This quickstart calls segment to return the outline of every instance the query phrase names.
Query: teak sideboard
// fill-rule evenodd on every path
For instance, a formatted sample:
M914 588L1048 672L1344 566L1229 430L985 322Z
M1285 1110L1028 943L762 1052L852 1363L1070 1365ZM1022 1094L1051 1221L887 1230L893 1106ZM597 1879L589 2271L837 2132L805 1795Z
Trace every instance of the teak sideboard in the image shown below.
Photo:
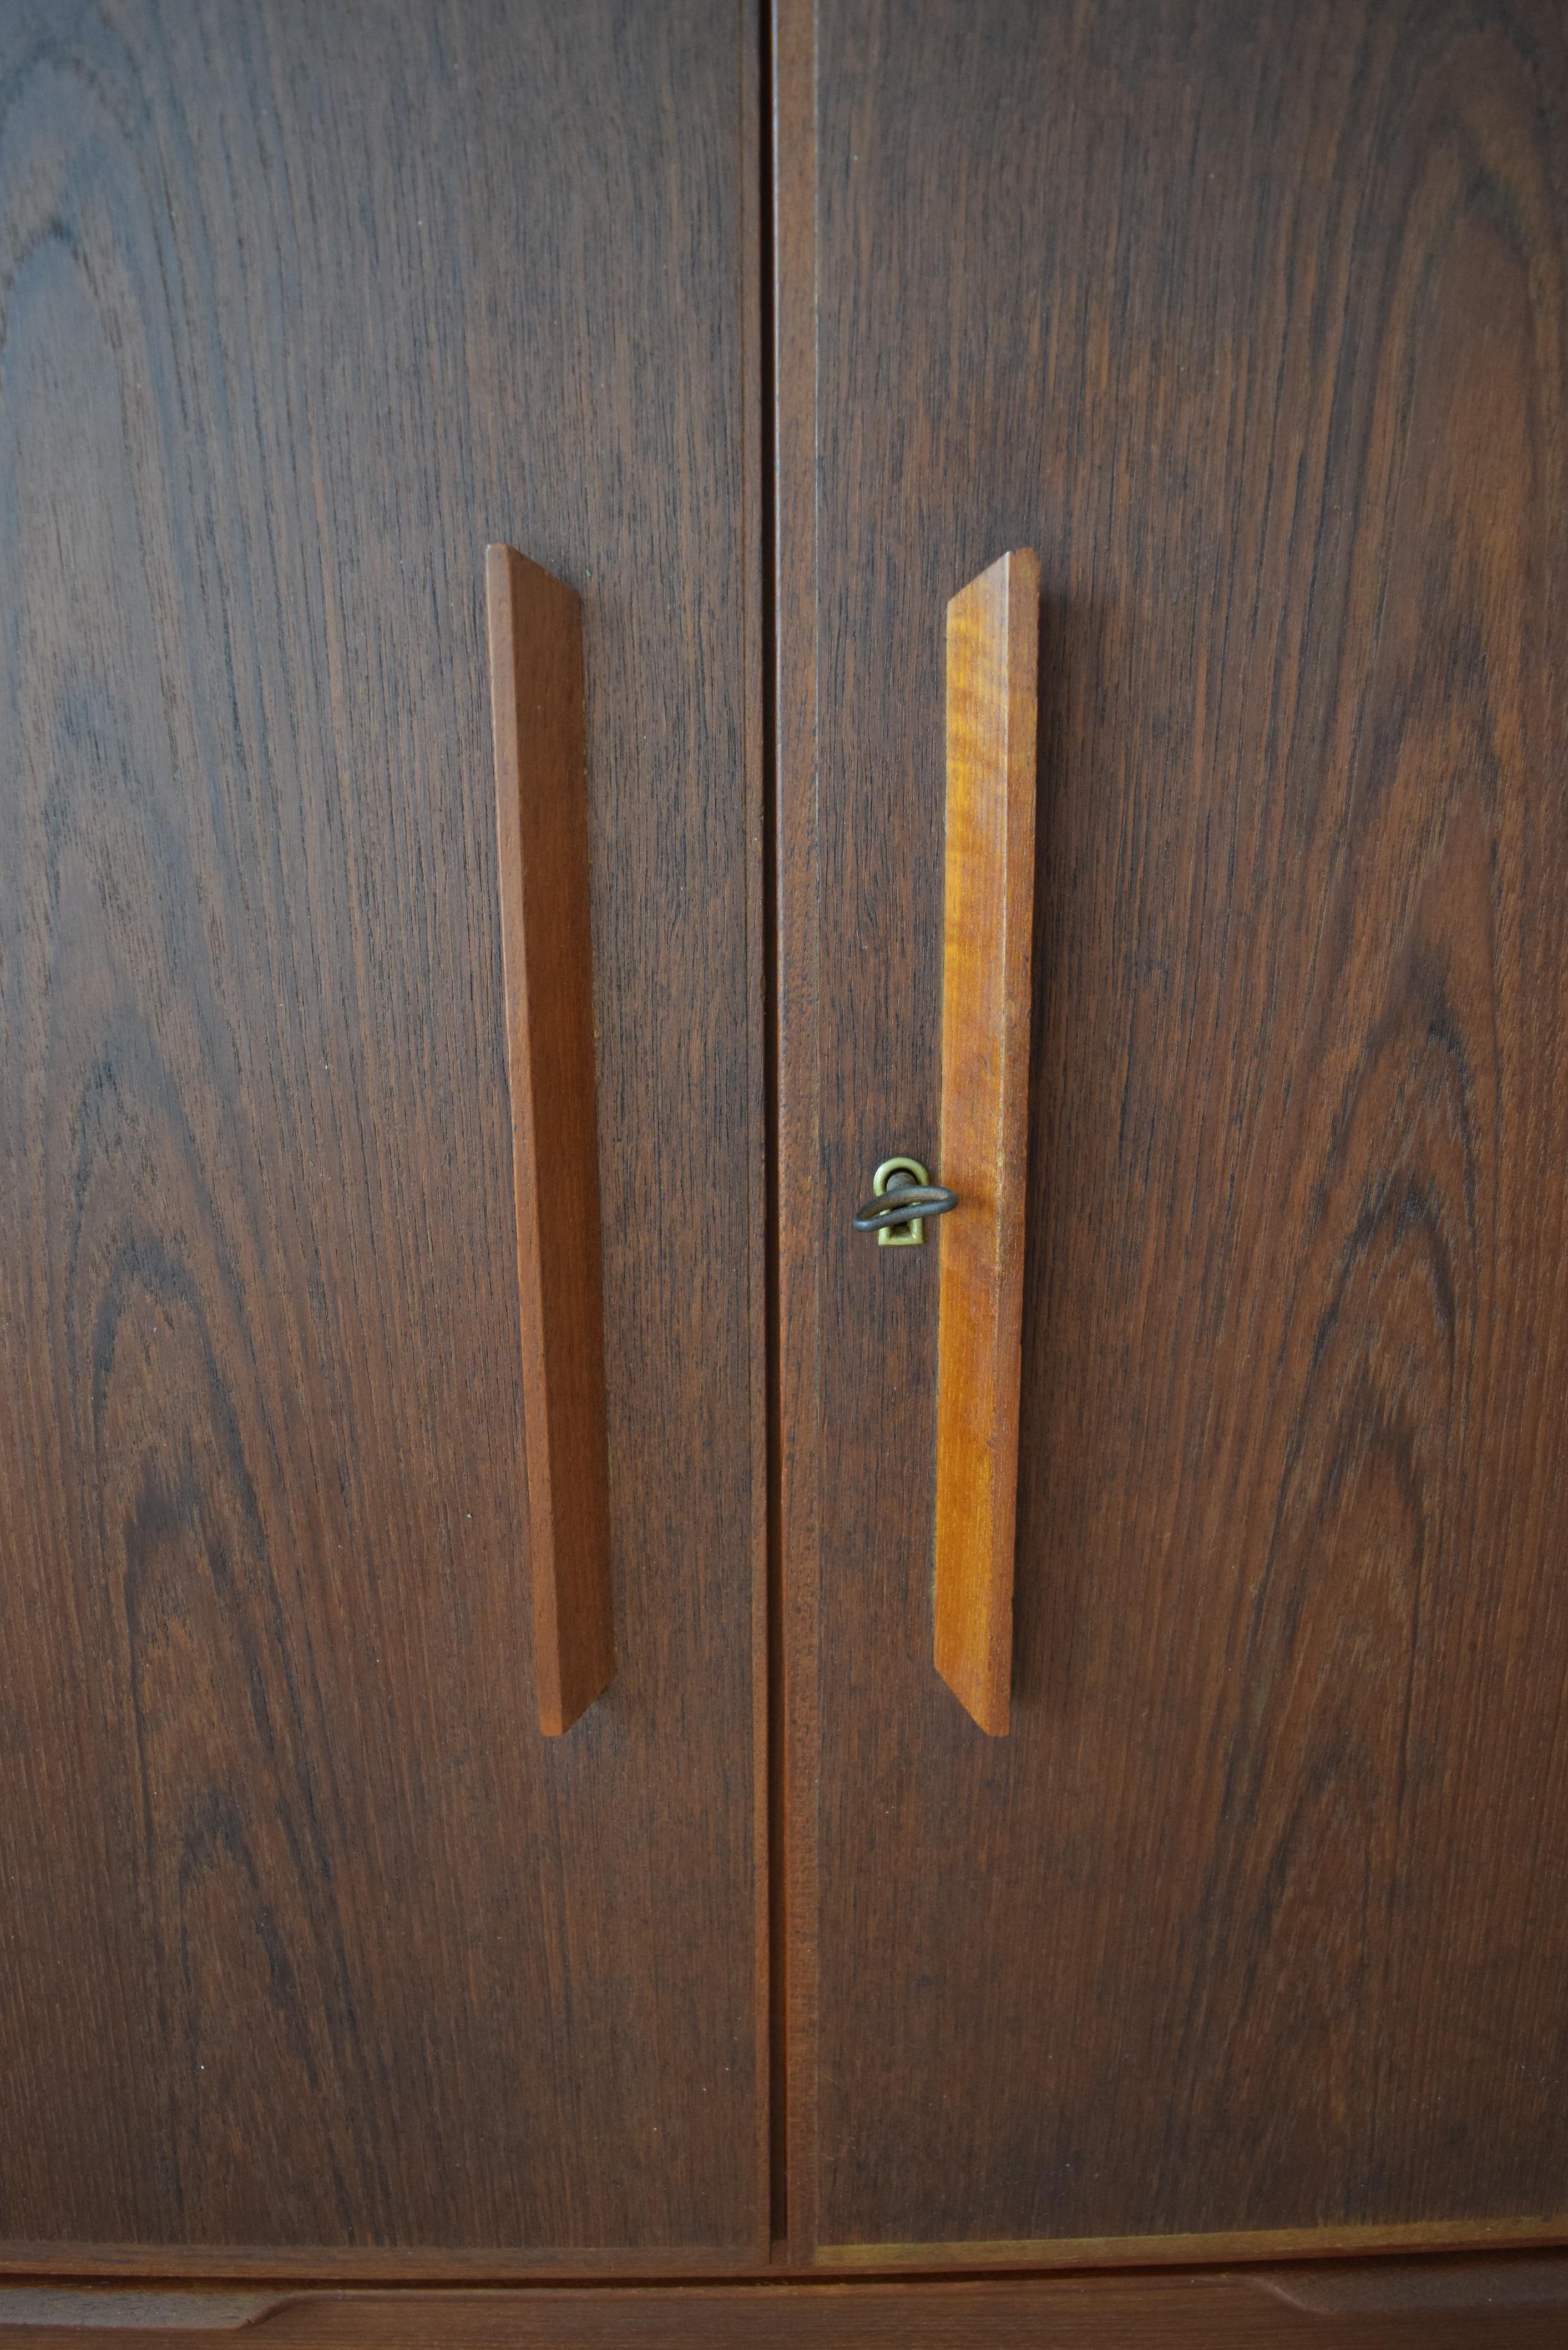
M1568 14L1557 0L0 0L0 2345L493 2345L1527 2346L1568 2342Z

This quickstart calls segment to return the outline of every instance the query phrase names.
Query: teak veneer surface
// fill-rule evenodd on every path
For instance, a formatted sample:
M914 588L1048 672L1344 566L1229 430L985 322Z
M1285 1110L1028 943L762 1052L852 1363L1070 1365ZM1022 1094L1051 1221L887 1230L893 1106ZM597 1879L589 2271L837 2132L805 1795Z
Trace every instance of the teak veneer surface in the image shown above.
M991 1734L1006 1733L1010 1710L1026 1187L1035 835L1039 567L1032 549L1005 554L949 602L946 629L940 1179L961 1203L940 1224L933 1562L934 1661L975 1722Z
M790 2217L800 2256L1030 2260L1231 2230L1563 2228L1568 2210L1568 20L1552 0L1097 0L780 1L775 34L778 265L781 1168L821 1172L781 1234L783 1617L789 1629ZM947 600L1009 546L1039 550L1043 596L1034 1015L1012 1734L986 1739L930 1672L933 1412L940 1250L879 1251L849 1225L870 1170L892 1150L936 1163L941 998L942 628Z
M765 2256L753 1725L760 1168L753 440L744 428L755 97L751 15L731 0L512 8L483 0L309 7L286 0L13 0L0 14L0 2262L43 2241L195 2266L220 2246L333 2273L486 2255L491 2265ZM487 539L524 546L583 596L617 1679L566 1738L541 1740L535 1709L483 575Z
M1558 2226L1568 2200L1568 33L1550 0L779 0L775 58L780 1512L787 2255L883 2264L1160 2258L1160 2245ZM0 16L0 2262L15 2272L692 2275L766 2254L759 1553L762 1193L754 26L736 7L17 0ZM934 1159L940 1077L941 629L946 601L1001 551L1040 549L1042 737L1013 1736L992 1743L931 1673L932 1398L940 1240L882 1252L848 1230L871 1166L893 1149ZM583 596L614 1602L619 1671L568 1736L540 1741L521 1503L524 1473L480 549L524 546ZM1557 2339L1557 2271L1448 2300L1213 2274L456 2297L410 2287L251 2310L258 2337L1473 2343Z
M614 1677L610 1538L581 598L515 549L498 544L486 549L486 602L495 772L497 858L509 1067L536 1702L543 1733L563 1735Z

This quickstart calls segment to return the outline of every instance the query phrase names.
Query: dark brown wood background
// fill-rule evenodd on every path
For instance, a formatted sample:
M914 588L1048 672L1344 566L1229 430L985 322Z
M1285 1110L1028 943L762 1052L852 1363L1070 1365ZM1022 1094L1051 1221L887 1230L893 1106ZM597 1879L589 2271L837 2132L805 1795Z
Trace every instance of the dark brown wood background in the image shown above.
M778 17L782 1525L790 1730L788 2216L795 2248L941 2246L1023 2260L1040 2241L1541 2224L1568 2211L1568 1601L1558 1399L1568 1353L1568 806L1563 804L1568 45L1550 0L784 0ZM764 2250L756 1608L760 1072L750 11L19 0L0 12L0 2259L55 2265L484 2269L758 2260ZM940 1043L941 641L946 598L1005 546L1033 544L1045 577L1033 1151L1013 1737L988 1742L937 1681L929 1659L931 1392L939 1236L925 1253L877 1251L847 1219L877 1158L934 1149ZM504 539L579 588L585 606L618 1674L558 1744L535 1730L481 552Z
M791 1690L791 2220L805 2246L1085 2239L1521 2220L1568 2212L1568 26L1549 0L1096 0L788 2L779 16L784 1477ZM935 1678L930 1657L932 1409L939 1250L880 1252L849 1222L882 1156L935 1152L940 1035L941 628L947 598L1007 547L1042 555L1040 853L1014 1734L988 1741Z
M573 5L12 0L0 18L0 2250L135 2243L162 2267L209 2247L489 2248L492 2268L562 2249L765 2244L757 2053L752 1304L762 1154L755 1002L754 599L742 348L755 321L746 244L755 99L750 15L727 0ZM516 1295L482 593L485 540L521 546L585 597L618 1679L565 1741L538 1736L531 1660Z

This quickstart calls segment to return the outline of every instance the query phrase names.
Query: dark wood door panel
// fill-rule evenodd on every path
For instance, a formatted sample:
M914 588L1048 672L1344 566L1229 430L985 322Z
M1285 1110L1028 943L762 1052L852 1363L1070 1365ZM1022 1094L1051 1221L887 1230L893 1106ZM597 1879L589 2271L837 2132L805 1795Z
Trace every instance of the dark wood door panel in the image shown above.
M780 16L782 1153L820 1188L784 1240L784 1513L791 1649L792 2211L806 2243L1027 2256L1045 2240L1105 2259L1127 2238L1535 2224L1568 2211L1568 1767L1563 1361L1568 1336L1568 805L1563 790L1568 39L1554 5L1358 5L852 4ZM848 1228L870 1170L891 1150L934 1153L940 1028L941 619L948 597L1014 546L1042 557L1040 837L1013 1735L981 1736L930 1669L930 1513L938 1249L881 1253Z
M754 2259L762 2217L753 1785L752 1332L745 1170L760 1162L748 865L753 595L743 418L750 26L734 5L543 7L462 0L333 6L18 3L0 17L0 2242L83 2248L329 2247L341 2258L486 2248L499 2263L604 2247L739 2247ZM618 1679L566 1740L537 1734L528 1599L517 1314L483 605L485 540L516 543L584 594Z

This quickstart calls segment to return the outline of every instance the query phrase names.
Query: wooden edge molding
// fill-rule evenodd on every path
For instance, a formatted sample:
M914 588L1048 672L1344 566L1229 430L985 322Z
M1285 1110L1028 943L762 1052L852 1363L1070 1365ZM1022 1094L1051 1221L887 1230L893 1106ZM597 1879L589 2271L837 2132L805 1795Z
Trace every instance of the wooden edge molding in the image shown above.
M861 2345L877 2350L1144 2350L1153 2343L1213 2350L1376 2350L1420 2341L1423 2350L1488 2350L1501 2341L1544 2345L1558 2340L1568 2306L1568 2254L1450 2262L1364 2262L1314 2272L1225 2270L864 2282L810 2280L700 2284L342 2289L253 2294L226 2289L0 2286L0 2340L7 2350L74 2350L131 2334L139 2350L196 2350L200 2342L251 2338L260 2350L425 2350L431 2343L465 2350L589 2350L612 2342L662 2350L705 2343L771 2350Z
M1500 2312L1530 2309L1557 2311L1568 2319L1568 2255L1548 2253L1503 2259L1479 2257L1319 2262L1261 2272L1260 2281L1272 2293L1296 2309L1324 2316L1413 2315L1417 2313Z
M508 546L491 545L486 567L500 901L513 1135L529 1556L533 1594L539 1720L545 1735L563 1734L614 1678L612 1611L581 601L572 589Z
M864 2275L1053 2272L1086 2273L1150 2268L1244 2268L1250 2272L1294 2279L1319 2273L1348 2274L1354 2265L1381 2272L1403 2261L1426 2272L1442 2255L1486 2260L1568 2256L1568 2213L1555 2217L1425 2220L1087 2238L965 2239L916 2242L879 2241L820 2244L814 2257L824 2272Z
M57 2345L64 2333L75 2332L99 2334L119 2333L225 2335L244 2329L280 2309L288 2297L273 2289L165 2285L143 2287L21 2283L0 2285L0 2338L11 2343L18 2330L48 2330Z
M1025 548L1003 556L948 604L946 650L946 787L940 1181L958 1193L960 1207L940 1223L935 1532L935 1659L937 1669L983 1731L1001 1736L1009 1731L1023 1273L1034 865L1040 571L1036 555Z

